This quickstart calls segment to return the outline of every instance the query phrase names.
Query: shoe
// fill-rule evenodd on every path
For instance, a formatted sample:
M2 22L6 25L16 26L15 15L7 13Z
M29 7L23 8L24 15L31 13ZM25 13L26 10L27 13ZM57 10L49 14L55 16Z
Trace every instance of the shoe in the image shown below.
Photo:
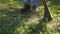
M34 13L38 12L38 10L37 6L32 6L32 10Z
M24 6L21 10L22 14L23 13L29 10L30 9L30 5L24 4Z

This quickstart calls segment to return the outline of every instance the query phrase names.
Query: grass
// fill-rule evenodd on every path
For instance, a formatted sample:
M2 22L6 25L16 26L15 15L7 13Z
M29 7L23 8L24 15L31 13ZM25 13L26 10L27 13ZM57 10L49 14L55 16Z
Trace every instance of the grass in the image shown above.
M22 6L21 5L21 4L24 5L22 3L20 4L18 1L9 3L8 2L6 3L2 3L4 2L0 3L0 34L60 34L60 6L58 1L58 4L56 3L58 0L54 3L54 0L53 0L51 1L50 1L47 3L49 8L49 10L53 19L51 22L46 22L42 20L43 18L44 13L42 12L44 12L44 8L43 5L40 5L39 8L39 13L35 14L31 12L27 12L23 14L20 13L20 9ZM49 3L51 4L48 4Z

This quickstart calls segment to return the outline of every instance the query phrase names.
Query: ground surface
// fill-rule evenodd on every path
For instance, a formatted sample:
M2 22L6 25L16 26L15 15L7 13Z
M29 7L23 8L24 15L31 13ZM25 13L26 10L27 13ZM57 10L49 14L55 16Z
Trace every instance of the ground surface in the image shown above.
M24 5L18 1L14 2L11 0L10 4L9 3L4 3L4 2L0 3L0 34L60 34L60 2L57 2L60 1L60 0L50 0L47 3L48 4L49 10L53 19L51 22L46 22L42 20L43 19L43 15L44 15L44 9L43 8L44 8L43 5L41 5L39 6L39 12L36 14L32 12L28 11L22 14L21 14L21 11L20 11L21 7L23 7L23 6L21 6L21 5ZM21 4L21 5L20 4Z

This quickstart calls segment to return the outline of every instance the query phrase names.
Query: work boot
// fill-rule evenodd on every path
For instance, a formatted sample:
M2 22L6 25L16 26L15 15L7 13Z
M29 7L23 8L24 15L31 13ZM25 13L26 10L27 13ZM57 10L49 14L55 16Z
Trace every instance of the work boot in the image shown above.
M30 9L30 5L24 4L24 6L21 10L22 14L23 13L29 10Z
M32 10L34 13L38 12L38 10L37 6L32 6Z
M38 6L32 6L32 10L33 14L35 17L39 15L38 10Z

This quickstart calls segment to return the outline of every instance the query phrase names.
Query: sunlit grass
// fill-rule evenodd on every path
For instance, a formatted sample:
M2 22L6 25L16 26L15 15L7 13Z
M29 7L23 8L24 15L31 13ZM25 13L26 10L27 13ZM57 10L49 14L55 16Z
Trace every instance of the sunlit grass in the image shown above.
M20 8L22 8L23 6L21 5L22 3L21 4L19 2L10 2L10 3L0 3L0 34L31 34L32 33L33 34L35 32L35 34L38 34L39 31L39 34L49 34L50 33L50 34L60 34L60 5L52 5L52 4L50 4L51 2L48 2L48 7L49 7L49 10L53 19L51 22L47 22L47 23L43 21L41 21L43 19L43 15L44 15L44 8L43 5L41 5L38 8L39 9L39 13L37 15L34 16L34 14L33 13L30 13L28 14L26 13L27 15L24 14L21 14L19 13L19 14L14 14L14 12L18 12L18 11L14 11L19 9L20 10ZM16 16L15 18L14 16ZM43 30L41 31L41 30ZM12 0L11 0L12 1ZM41 22L40 21L41 21Z

